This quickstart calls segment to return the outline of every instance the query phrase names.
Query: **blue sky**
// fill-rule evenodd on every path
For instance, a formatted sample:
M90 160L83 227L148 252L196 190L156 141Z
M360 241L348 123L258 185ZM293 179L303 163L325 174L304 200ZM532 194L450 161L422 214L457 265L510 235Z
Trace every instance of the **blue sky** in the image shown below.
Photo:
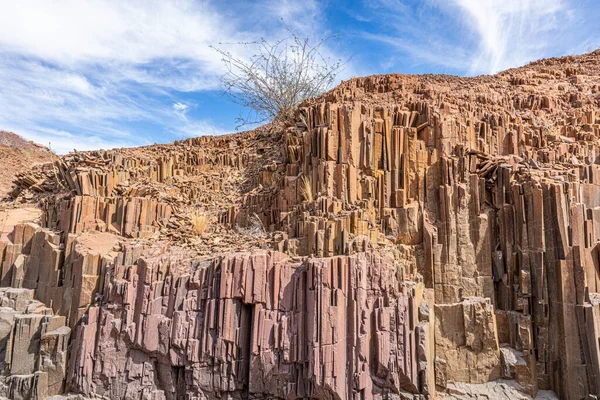
M302 1L276 0L252 1L231 0L227 1L29 0L0 0L0 129L13 131L27 138L51 146L57 152L163 143L188 137L233 132L236 126L235 119L243 110L223 97L219 89L219 78L223 71L220 55L208 46L263 38L270 40L285 37L285 24L297 33L314 38L339 35L326 43L323 52L333 59L349 60L339 78L384 73L440 73L468 76L493 73L541 58L583 53L600 47L600 5L597 0L410 0ZM248 55L244 47L234 46L229 49L243 58Z

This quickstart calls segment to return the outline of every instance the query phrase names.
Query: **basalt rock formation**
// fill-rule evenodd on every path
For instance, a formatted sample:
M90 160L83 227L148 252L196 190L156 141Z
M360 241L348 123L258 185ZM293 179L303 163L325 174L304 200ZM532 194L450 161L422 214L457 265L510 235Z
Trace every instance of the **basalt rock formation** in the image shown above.
M27 141L12 132L0 131L0 160L2 160L2 167L0 170L0 199L8 195L12 188L12 181L17 174L24 172L35 165L46 163L52 161L53 154L45 147L33 142Z
M41 399L55 395L125 399L308 398L331 399L537 398L594 399L600 394L600 52L542 61L492 76L475 77L385 75L351 79L330 92L300 105L294 126L267 126L240 134L190 139L168 145L73 153L19 175L15 181L15 203L33 197L43 212L36 222L18 221L0 248L0 333L1 395L17 399ZM195 228L199 211L207 228Z

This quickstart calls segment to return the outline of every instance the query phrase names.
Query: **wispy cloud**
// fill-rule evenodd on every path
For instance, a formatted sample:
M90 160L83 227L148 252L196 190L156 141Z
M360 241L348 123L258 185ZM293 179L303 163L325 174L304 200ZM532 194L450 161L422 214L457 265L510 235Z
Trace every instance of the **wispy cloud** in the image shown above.
M224 38L231 39L241 34L230 21L223 19L213 6L206 2L182 1L175 2L150 0L145 2L88 0L84 2L73 0L59 1L25 0L17 2L6 2L1 5L0 24L3 28L0 32L0 45L4 51L32 57L55 64L75 68L83 64L101 64L110 67L127 67L119 70L123 78L136 78L146 76L147 81L158 81L164 78L165 71L160 68L152 68L152 62L159 60L176 60L168 66L167 74L172 77L171 70L175 68L190 72L195 70L205 76L207 71L219 72L221 67L218 56L207 46ZM174 81L169 84L175 86L185 84Z
M520 65L543 56L548 47L556 45L555 39L560 33L563 28L569 26L572 16L569 12L567 4L560 0L505 0L501 1L485 0L453 0L462 11L461 15L465 28L476 32L479 38L479 43L472 56L470 73L484 72L489 73Z
M365 39L377 41L403 52L397 56L399 62L430 65L447 68L448 72L470 75L494 73L507 68L516 67L540 58L563 55L587 50L583 44L600 40L600 30L595 22L600 14L595 1L582 0L427 0L420 2L392 0L365 0L365 7L382 17L377 20L386 25L386 33L367 31L360 33Z

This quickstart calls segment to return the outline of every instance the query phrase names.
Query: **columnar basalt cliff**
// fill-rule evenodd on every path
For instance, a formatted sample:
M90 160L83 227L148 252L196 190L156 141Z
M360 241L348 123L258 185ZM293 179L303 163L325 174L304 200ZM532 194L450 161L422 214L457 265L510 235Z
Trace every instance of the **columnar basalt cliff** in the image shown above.
M0 350L3 364L0 394L10 398L39 399L58 394L116 399L316 398L325 399L543 398L590 399L600 396L600 52L542 61L495 75L472 78L393 75L354 78L318 98L303 102L291 127L271 125L240 134L190 139L168 145L70 154L17 176L12 201L2 213L14 222L11 234L0 242ZM39 220L16 219L19 204L32 199L42 208ZM205 231L194 230L194 212L207 220Z

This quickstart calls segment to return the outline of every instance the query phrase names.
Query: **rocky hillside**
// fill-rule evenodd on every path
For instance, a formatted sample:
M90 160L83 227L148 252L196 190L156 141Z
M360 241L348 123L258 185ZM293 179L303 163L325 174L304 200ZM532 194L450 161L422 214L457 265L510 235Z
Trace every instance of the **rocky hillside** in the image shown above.
M50 151L45 147L26 140L13 133L4 131L0 131L0 160L2 160L2 168L0 168L0 199L7 197L13 186L12 182L17 174L26 171L35 165L51 162L52 160Z
M330 92L301 104L293 127L267 126L241 134L191 139L173 144L106 151L73 153L19 175L15 181L16 202L31 199L43 210L38 222L15 223L12 233L0 243L0 343L4 343L0 393L9 398L40 398L70 392L80 396L119 399L314 398L325 399L544 398L583 399L600 395L600 159L600 52L542 61L492 76L475 77L384 75L349 80Z

